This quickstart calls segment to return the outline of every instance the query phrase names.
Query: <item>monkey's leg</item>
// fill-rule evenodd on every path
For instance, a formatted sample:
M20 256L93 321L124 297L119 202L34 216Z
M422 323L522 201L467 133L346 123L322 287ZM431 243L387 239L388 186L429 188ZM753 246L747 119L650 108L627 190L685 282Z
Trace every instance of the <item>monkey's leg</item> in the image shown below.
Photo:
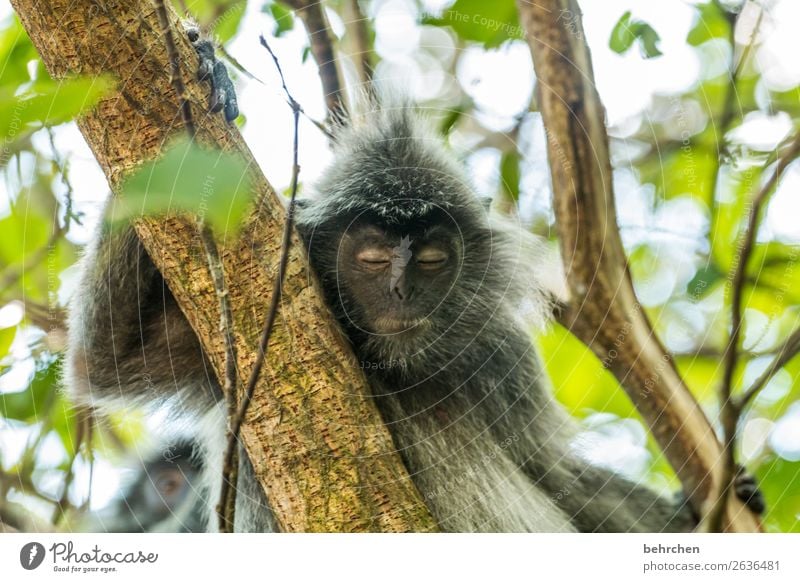
M230 123L238 117L239 113L235 89L224 64L216 58L213 43L203 38L197 28L192 25L187 25L186 32L196 51L199 59L198 78L208 82L211 88L209 100L209 111L215 113L224 110L225 119Z
M546 489L559 493L553 496L555 501L569 516L579 531L588 532L681 532L692 531L697 524L697 517L688 502L682 495L678 498L664 497L651 490L611 471L585 463L577 458L565 458L558 469L549 471L541 480Z

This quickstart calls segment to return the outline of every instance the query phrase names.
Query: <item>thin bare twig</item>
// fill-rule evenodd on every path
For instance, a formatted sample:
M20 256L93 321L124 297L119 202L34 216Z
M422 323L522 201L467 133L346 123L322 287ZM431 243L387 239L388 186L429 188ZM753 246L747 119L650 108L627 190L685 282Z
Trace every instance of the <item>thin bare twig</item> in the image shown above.
M800 133L798 133L787 148L779 155L772 173L753 198L745 230L741 240L739 257L731 282L731 334L725 350L723 377L720 389L720 418L723 430L724 474L724 484L707 518L709 531L721 531L725 504L732 488L737 471L734 446L741 409L732 397L734 373L738 364L743 315L742 304L748 263L755 243L757 229L762 208L786 168L800 153Z
M59 225L57 215L54 219L55 224L54 229L45 245L35 251L29 259L24 261L20 267L15 269L8 269L3 273L0 279L0 297L6 294L10 288L14 286L24 275L26 271L32 269L41 263L55 247L64 232L63 228Z
M739 59L735 66L733 73L734 79L738 78L748 61L754 46L756 37L763 21L764 13L764 8L759 2L758 5L759 13L750 35L747 43L744 47ZM734 32L735 25L732 29L732 37ZM735 41L733 47L735 50ZM735 54L733 58L735 59Z
M220 315L220 331L223 335L225 345L224 382L223 390L228 412L228 432L231 433L231 424L238 407L237 397L238 377L236 366L236 351L233 333L233 321L228 292L224 279L224 267L213 235L201 216L198 221L198 233L206 256L206 260L219 303ZM164 0L155 0L159 22L163 32L171 68L171 80L173 87L181 102L181 111L185 127L190 139L194 139L196 130L180 67L180 61L168 17ZM225 497L221 495L217 510L220 532L232 532L235 516L235 505L225 503ZM235 491L238 472L228 471L224 476L224 492L230 485Z
M266 83L244 67L238 60L229 53L223 45L219 44L214 47L235 69L248 78L262 85L266 85ZM333 139L333 134L325 125L325 124L307 114L304 110L301 110L301 114L324 134L328 139Z
M186 88L181 73L179 55L170 25L164 0L154 0L157 14L164 38L170 64L171 82L176 93L180 101L180 107L183 120L190 139L195 138L196 130L192 115L190 103L186 93Z
M65 200L65 213L63 231L68 232L73 219L77 224L82 225L81 216L73 211L73 205L74 191L69 176L69 166L67 161L62 158L55 144L55 136L52 127L47 127L47 129L53 162L61 177L61 180L66 189Z
M736 405L740 413L749 403L766 385L778 371L797 355L800 350L800 328L797 328L787 339L778 350L777 354L765 371L753 383L742 395L737 402Z
M717 7L727 18L730 29L729 40L732 51L731 64L728 83L718 124L714 127L715 135L717 126L719 129L719 139L716 139L716 146L715 168L711 176L708 201L711 207L710 211L713 217L716 213L717 199L715 195L719 181L722 162L722 158L728 155L729 144L725 143L725 136L732 127L734 121L737 117L741 118L744 113L737 92L737 84L744 66L748 61L753 48L753 44L762 21L763 13L762 9L752 31L749 39L737 63L735 52L737 46L735 32L738 13L729 12L722 4L716 2ZM738 112L735 105L739 103Z
M225 347L224 378L223 392L226 402L229 439L232 432L232 422L235 417L238 406L238 375L236 363L236 349L233 334L233 318L229 299L229 295L225 282L223 265L212 233L201 217L198 222L198 232L206 255L206 259L219 303L220 313L220 331L223 335ZM235 516L235 506L225 503L226 498L221 495L217 510L220 532L233 532L233 527ZM224 482L226 487L230 486L235 490L239 472L233 471L223 475Z
M238 437L256 387L265 358L282 294L282 285L288 262L300 167L298 162L299 140L299 118L302 108L289 91L278 60L265 38L261 36L260 41L272 57L281 79L281 83L292 111L294 123L293 161L290 202L287 210L282 238L280 259L265 323L260 340L258 352L237 413L231 425L224 460L222 489L220 495L220 505L235 505L236 489L230 487L230 476L235 470L238 447Z

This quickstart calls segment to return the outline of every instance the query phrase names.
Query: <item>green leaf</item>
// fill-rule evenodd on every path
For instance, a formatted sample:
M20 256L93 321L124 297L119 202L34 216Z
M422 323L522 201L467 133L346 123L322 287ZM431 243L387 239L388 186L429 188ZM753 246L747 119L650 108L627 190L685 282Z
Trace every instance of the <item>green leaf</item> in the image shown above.
M204 219L218 235L238 233L241 221L250 201L252 193L251 180L246 164L239 156L218 150L202 149L195 144L182 139L168 149L160 159L146 164L123 184L123 195L116 200L113 210L113 221L128 220L137 216L176 213L190 213Z
M800 533L800 488L800 462L792 462L776 456L755 468L755 474L767 502L767 512L764 518L765 530L770 531L776 531Z
M26 389L18 392L0 394L0 414L6 418L30 422L39 422L45 419L50 411L50 407L57 393L58 381L60 376L61 360L53 358L50 362L38 363L38 368Z
M501 182L500 186L502 194L506 200L514 201L515 203L519 200L521 172L520 165L520 158L517 151L503 153L500 164L500 172Z
M662 54L657 45L660 41L660 37L656 31L648 24L642 21L631 19L631 11L626 11L618 21L612 31L609 41L609 47L615 52L622 55L626 52L638 41L641 53L644 58L651 58L659 56Z
M17 326L0 329L0 360L7 354L9 349L16 335Z
M698 46L703 43L713 39L722 38L730 38L730 24L716 4L712 2L701 4L694 6L698 10L694 25L690 30L687 37L687 42L694 46Z
M610 412L622 418L637 417L634 408L615 378L591 350L565 328L558 324L553 324L537 338L543 363L552 383L554 392L557 398L573 415L581 417L592 411Z
M698 270L692 279L687 285L687 293L695 300L699 299L706 295L713 287L715 283L719 281L723 278L724 274L712 261Z
M271 2L262 7L262 12L270 13L275 23L273 30L273 36L279 38L289 31L293 30L294 26L294 15L293 10L280 2Z
M631 11L626 11L617 22L612 31L609 41L609 47L618 54L622 54L628 51L635 41L636 37L630 27Z
M95 106L103 96L107 95L114 88L115 82L108 76L96 76L89 78L74 78L61 81L54 81L49 79L37 81L26 91L20 95L15 95L13 90L6 87L0 87L0 134L14 138L18 138L39 127L56 125L72 120L79 115Z
M452 130L467 110L467 107L463 105L459 105L447 111L443 119L439 125L439 130L442 135L445 136L449 135Z
M35 49L16 15L6 21L0 31L0 73L0 89L15 91L20 85L31 80L28 65L31 61L41 62ZM50 78L45 74L44 78Z
M226 6L221 15L215 19L213 31L220 43L224 44L234 37L239 28L246 9L246 1L236 1Z
M660 41L660 35L648 24L642 22L637 32L640 43L640 50L644 58L654 58L663 54L657 46Z
M524 38L524 32L519 23L516 5L513 0L496 0L492 2L486 2L482 0L458 0L439 18L424 16L421 23L441 27L450 26L461 39L481 43L486 48L494 48L509 40Z

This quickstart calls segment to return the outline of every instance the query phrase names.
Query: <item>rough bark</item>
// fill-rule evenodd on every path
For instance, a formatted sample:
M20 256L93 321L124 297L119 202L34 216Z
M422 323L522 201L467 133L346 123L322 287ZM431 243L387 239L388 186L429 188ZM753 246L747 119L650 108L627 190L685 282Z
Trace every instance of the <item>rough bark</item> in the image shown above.
M295 238L285 281L283 299L260 382L240 436L283 531L426 531L437 527L410 480L374 405L368 398L368 387L325 307L307 265L301 243ZM115 192L132 169L158 155L167 138L184 130L177 98L170 83L168 58L153 5L144 0L11 0L51 76L112 74L119 79L117 90L77 122ZM239 373L244 384L253 364L279 258L284 209L235 128L225 124L220 115L204 115L207 90L194 80L197 60L186 37L177 35L182 71L194 112L198 141L240 154L250 164L257 203L240 239L223 245L222 254L234 317ZM137 231L207 352L218 378L223 378L224 347L219 328L218 303L193 221L177 219L148 219L137 222ZM170 10L170 21L176 26L178 17ZM292 136L273 136L289 144Z
M604 111L595 88L589 51L584 38L580 11L576 0L518 0L519 13L534 61L538 83L539 106L547 135L549 163L552 175L556 220L570 296L565 318L572 332L591 348L618 379L647 423L684 486L685 492L700 515L705 515L723 480L723 451L710 423L684 383L671 357L660 343L635 295L617 225ZM759 531L756 517L737 499L729 499L723 528L728 531Z

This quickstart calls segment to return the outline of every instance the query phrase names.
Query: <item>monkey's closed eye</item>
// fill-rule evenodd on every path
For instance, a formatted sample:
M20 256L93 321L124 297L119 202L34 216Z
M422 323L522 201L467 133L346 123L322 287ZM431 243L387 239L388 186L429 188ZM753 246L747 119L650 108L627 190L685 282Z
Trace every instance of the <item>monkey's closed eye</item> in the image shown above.
M417 263L421 268L434 269L444 266L448 258L448 254L443 250L435 248L425 248L416 253L416 259Z
M363 266L372 269L382 269L389 265L391 261L391 257L389 253L386 249L375 247L370 247L359 250L356 254L356 260Z

